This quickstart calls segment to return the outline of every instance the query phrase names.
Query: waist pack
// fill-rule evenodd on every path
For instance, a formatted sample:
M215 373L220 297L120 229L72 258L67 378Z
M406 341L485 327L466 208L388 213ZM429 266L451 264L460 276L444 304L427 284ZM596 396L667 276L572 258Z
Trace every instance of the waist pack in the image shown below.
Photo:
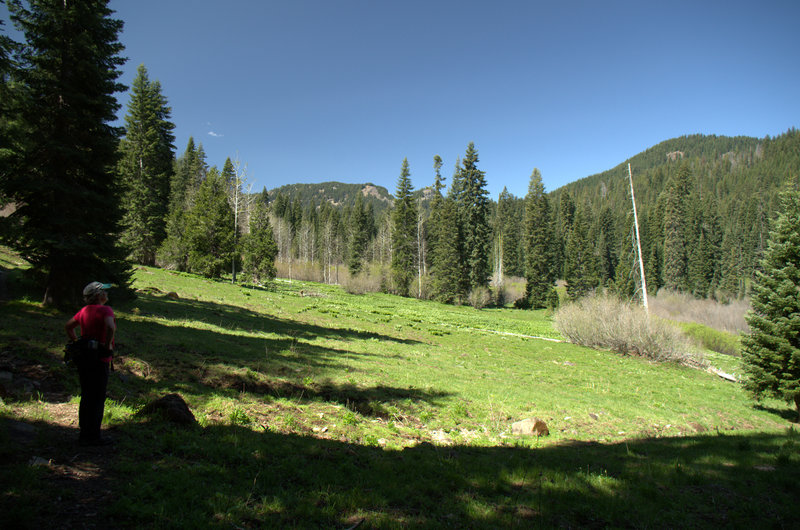
M75 365L78 363L86 361L96 361L102 358L111 356L111 351L98 341L81 337L78 340L67 343L64 350L64 362L68 365Z

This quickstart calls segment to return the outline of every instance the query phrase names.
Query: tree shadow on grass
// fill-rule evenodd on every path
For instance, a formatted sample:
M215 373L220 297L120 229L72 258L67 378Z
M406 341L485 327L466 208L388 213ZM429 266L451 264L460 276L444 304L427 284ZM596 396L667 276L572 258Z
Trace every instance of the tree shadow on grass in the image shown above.
M765 411L789 421L795 423L800 423L800 419L798 416L798 411L788 406L785 408L779 408L767 406L759 403L753 407L757 410Z
M186 390L201 397L249 392L259 395L328 402L343 405L366 416L388 418L387 406L402 407L404 402L433 404L450 395L445 392L378 385L373 386L327 382L322 374L348 371L356 377L362 368L350 366L354 362L384 358L390 355L316 345L308 341L324 334L329 338L365 338L393 341L391 337L348 330L335 330L289 321L269 319L242 308L198 302L175 304L156 299L156 307L166 307L174 313L164 321L126 319L120 322L115 363L117 369L110 379L109 398L132 403L156 394ZM4 384L11 391L7 398L26 400L36 394L41 401L61 403L78 393L77 375L72 368L63 365L61 347L41 341L41 328L54 327L53 334L63 333L64 316L32 306L24 318L33 330L21 333L7 330L8 343L0 353L0 368L12 374L14 384ZM235 315L229 319L238 322L232 329L212 330L186 326L182 321L205 317L214 310ZM280 331L266 334L240 332L265 321ZM191 310L182 317L176 314L185 312L187 305Z
M564 444L533 449L520 446L481 447L420 445L394 450L301 435L259 432L238 426L220 425L182 429L160 421L132 418L113 432L119 441L115 449L88 451L65 447L64 440L76 438L75 430L35 421L29 425L40 433L24 442L0 436L0 514L0 527L88 526L127 528L157 526L192 528L212 526L349 528L363 520L365 528L646 527L798 527L800 516L796 509L797 475L800 471L800 440L795 431L634 440L611 444L589 443ZM68 491L76 460L95 470L79 490L89 499L105 499L92 510L76 510L76 500ZM36 468L17 464L36 456L49 463ZM48 510L31 509L47 502Z
M175 321L191 320L235 331L275 333L301 339L325 338L343 340L374 340L416 345L419 341L395 337L383 334L346 328L325 327L262 314L242 307L207 301L184 299L175 300L165 297L141 294L135 305L143 314L156 316Z

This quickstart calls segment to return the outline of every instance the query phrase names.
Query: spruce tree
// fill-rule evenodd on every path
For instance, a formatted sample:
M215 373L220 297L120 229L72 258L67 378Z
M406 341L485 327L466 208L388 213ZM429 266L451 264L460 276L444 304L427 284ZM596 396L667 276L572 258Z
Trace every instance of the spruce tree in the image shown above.
M415 202L412 196L413 189L410 178L410 173L407 159L404 159L398 181L392 216L392 277L395 292L402 296L409 296L411 282L414 277L416 230L417 215Z
M552 235L549 214L549 205L540 171L535 168L530 178L528 192L525 198L524 233L525 243L525 262L526 294L523 304L533 308L542 308L547 307L548 296L553 288L556 277L551 255L552 245Z
M12 59L12 52L15 47L14 41L0 33L0 205L5 205L7 200L5 194L6 181L16 150L14 146L17 141L15 130L18 126L16 116L15 101L12 76L14 69L14 63ZM0 19L0 31L2 33L4 23Z
M572 228L576 205L569 191L564 190L560 196L558 207L557 223L555 226L555 251L556 255L554 258L558 271L558 276L563 278L566 246Z
M523 269L520 257L521 226L519 213L517 207L518 200L504 187L498 198L496 221L498 238L499 265L502 273L500 279L502 280L504 276L520 276Z
M465 224L464 237L464 247L470 290L488 285L491 269L491 241L490 208L485 176L484 172L477 168L478 156L474 143L470 142L462 162L461 177L463 184L463 191L460 197L460 203Z
M683 163L668 184L664 192L664 221L663 268L664 287L675 290L686 290L688 286L688 258L690 254L688 216L689 212L690 182L689 166Z
M795 404L800 422L800 295L800 202L800 193L797 180L793 178L788 188L782 195L781 211L775 223L761 262L761 268L753 283L752 310L746 318L752 331L742 338L742 353L745 369L748 375L745 386L755 397L774 396Z
M228 187L233 187L236 179L236 173L233 162L231 161L230 157L227 157L222 169L221 175L223 180Z
M367 212L363 202L363 194L359 192L354 205L350 220L349 254L348 265L349 271L351 275L357 275L362 269L366 251L370 236L370 232L368 223Z
M114 19L106 1L68 2L61 0L41 0L29 4L28 10L18 1L7 2L12 21L25 38L15 76L19 82L13 99L19 103L19 118L25 129L17 144L13 164L3 176L3 194L19 207L6 221L11 227L9 243L25 257L43 280L45 304L68 305L80 303L82 287L91 280L117 283L116 298L125 292L130 280L130 269L119 241L120 202L119 189L114 177L121 128L112 126L119 106L114 95L126 88L117 82L124 59L120 55L124 47L117 41L123 22Z
M162 267L186 271L189 249L186 237L187 222L186 217L193 204L195 194L206 173L207 169L202 148L196 146L192 137L190 137L184 154L177 160L170 187L169 213L166 225L166 238L159 249L157 258L159 263Z
M196 193L193 204L186 217L186 242L188 251L187 266L189 271L208 277L220 277L227 270L232 260L234 248L233 212L228 201L227 186L216 167L210 169Z
M695 214L695 219L693 231L695 238L688 260L688 278L692 293L698 298L705 298L713 294L720 277L720 230L716 201L710 195L701 202L701 207Z
M426 232L429 254L431 257L432 268L436 253L436 246L440 238L441 213L444 199L442 192L445 186L444 179L441 175L442 160L439 155L434 155L434 166L435 175L433 187L433 194L430 205L430 215L428 221L428 228Z
M170 184L173 172L174 146L173 124L169 120L171 111L157 81L150 81L145 66L140 64L131 88L131 95L125 120L125 136L120 143L121 158L117 169L124 189L123 196L122 242L127 247L134 262L150 265L155 264L157 250L165 238L169 200Z
M249 232L243 239L243 267L244 273L253 283L260 284L274 280L276 273L275 260L278 252L269 218L268 199L268 194L265 188L254 200L249 221Z
M568 297L572 300L576 300L590 293L598 284L598 264L595 256L593 242L590 236L590 224L591 211L587 203L575 209L574 222L568 240L565 253L564 276Z
M463 301L466 297L469 285L468 277L465 273L463 241L464 239L462 233L463 227L456 202L449 196L442 201L438 228L440 236L437 241L433 257L432 288L434 300L444 303L453 303Z

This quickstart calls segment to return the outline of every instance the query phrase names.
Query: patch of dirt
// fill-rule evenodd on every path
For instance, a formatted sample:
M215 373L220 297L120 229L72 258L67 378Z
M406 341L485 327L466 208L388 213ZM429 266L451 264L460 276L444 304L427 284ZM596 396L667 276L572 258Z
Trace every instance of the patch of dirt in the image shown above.
M111 470L117 453L115 445L100 447L82 447L78 445L78 404L65 402L69 396L45 366L14 357L4 353L0 357L0 369L11 376L4 379L3 388L10 389L14 399L23 404L18 409L32 407L44 421L0 418L0 429L8 435L3 443L3 451L13 454L14 458L0 460L0 467L16 466L22 463L42 469L44 476L39 483L41 487L38 491L26 492L33 499L41 499L45 504L32 521L32 527L53 529L94 528L111 528L119 525L119 521L115 521L105 515L105 510L114 499L113 485L116 481Z

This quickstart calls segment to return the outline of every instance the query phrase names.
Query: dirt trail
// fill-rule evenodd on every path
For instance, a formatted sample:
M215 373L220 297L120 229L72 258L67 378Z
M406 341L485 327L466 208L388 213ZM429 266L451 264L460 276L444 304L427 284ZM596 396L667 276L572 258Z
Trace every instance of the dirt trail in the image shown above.
M42 469L41 490L32 492L27 496L41 506L33 520L27 520L35 527L59 529L86 528L108 528L116 526L114 521L107 518L104 511L114 499L113 485L115 480L111 470L118 451L117 446L95 447L82 447L78 445L78 404L66 402L67 396L63 390L53 385L47 367L10 358L6 352L0 352L0 371L12 374L12 380L4 379L3 391L11 389L16 395L15 384L33 387L34 393L31 397L42 421L22 421L11 418L0 419L0 429L7 435L4 450L13 454L14 458L0 460L0 466L16 466L21 464Z

